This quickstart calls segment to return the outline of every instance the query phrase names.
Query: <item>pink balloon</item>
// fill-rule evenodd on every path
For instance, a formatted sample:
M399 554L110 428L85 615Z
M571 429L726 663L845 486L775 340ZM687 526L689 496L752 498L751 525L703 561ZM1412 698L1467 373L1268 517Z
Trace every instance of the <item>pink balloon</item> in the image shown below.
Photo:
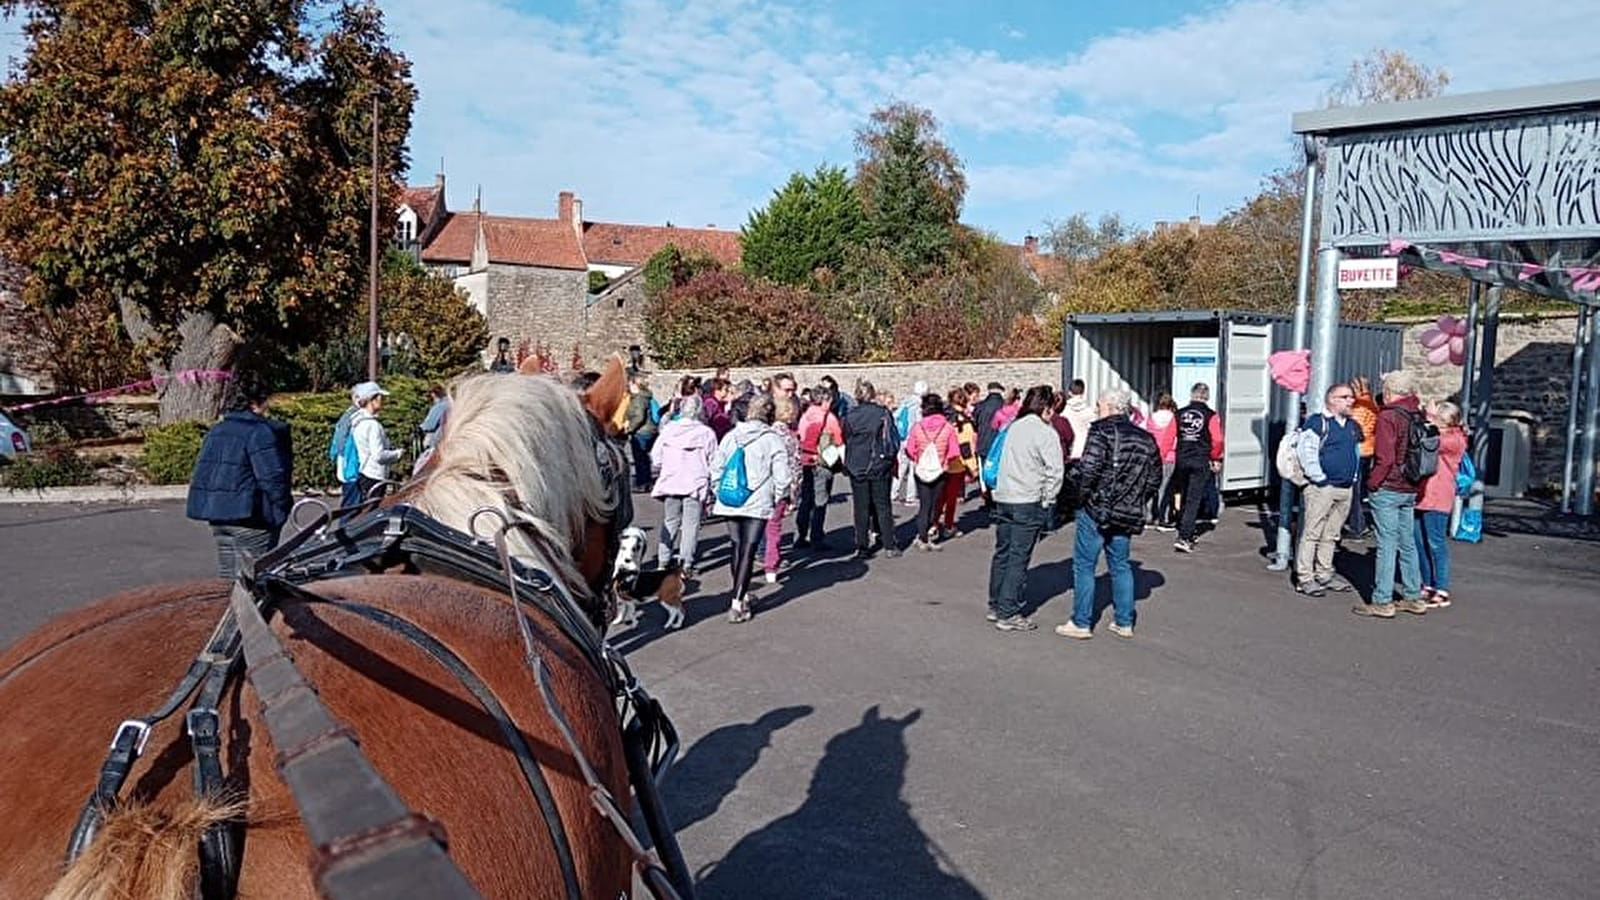
M1451 353L1448 345L1441 345L1441 346L1429 349L1425 357L1429 363L1436 366L1444 364L1451 359Z
M1436 327L1429 327L1422 332L1418 339L1422 346L1431 349L1444 345L1451 339L1450 335Z
M1444 314L1439 316L1436 322L1436 327L1440 330L1449 334L1454 334L1458 332L1462 323L1452 315L1448 314Z
M1449 345L1449 355L1450 361L1453 365L1460 366L1463 364L1465 356L1465 338L1460 336L1451 338Z

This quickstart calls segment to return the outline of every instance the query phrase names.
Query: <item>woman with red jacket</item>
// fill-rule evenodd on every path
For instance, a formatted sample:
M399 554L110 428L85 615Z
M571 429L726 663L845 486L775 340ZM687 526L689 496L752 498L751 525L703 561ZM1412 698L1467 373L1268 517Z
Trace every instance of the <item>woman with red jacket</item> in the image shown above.
M1440 435L1437 469L1420 485L1415 515L1415 536L1422 579L1422 599L1429 608L1450 607L1450 560L1448 526L1456 495L1456 478L1468 445L1467 435L1462 426L1459 406L1446 400L1430 406L1427 417L1438 428Z
M961 456L960 443L957 430L944 415L944 400L936 393L926 393L921 400L922 418L910 428L904 446L905 455L912 461L912 478L916 484L918 502L916 535L914 546L925 551L936 549L931 534L936 504L951 476L952 462L959 463ZM925 448L931 446L939 461L941 473L931 481L926 481L916 473L917 464Z

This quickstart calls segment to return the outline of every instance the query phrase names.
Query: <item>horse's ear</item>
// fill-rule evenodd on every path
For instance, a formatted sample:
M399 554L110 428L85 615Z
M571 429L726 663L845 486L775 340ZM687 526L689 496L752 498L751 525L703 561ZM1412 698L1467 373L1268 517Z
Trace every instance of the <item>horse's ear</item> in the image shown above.
M629 398L626 374L620 356L613 355L603 370L600 378L583 393L583 402L589 413L612 436L620 435L624 429L624 422Z

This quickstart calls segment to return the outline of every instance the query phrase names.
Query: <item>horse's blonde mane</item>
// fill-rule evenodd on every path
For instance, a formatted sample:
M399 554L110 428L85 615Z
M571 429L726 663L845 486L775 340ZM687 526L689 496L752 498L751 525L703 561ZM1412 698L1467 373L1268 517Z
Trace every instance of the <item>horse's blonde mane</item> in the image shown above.
M512 553L557 570L550 572L576 594L586 591L573 561L573 549L582 544L589 522L609 520L615 511L607 507L606 486L601 482L588 416L576 392L551 377L489 374L464 377L450 388L451 411L430 470L407 498L413 505L452 528L471 533L473 513L483 507L506 510L538 532L539 540L514 532L511 538ZM476 522L478 534L487 534L501 522L487 513Z

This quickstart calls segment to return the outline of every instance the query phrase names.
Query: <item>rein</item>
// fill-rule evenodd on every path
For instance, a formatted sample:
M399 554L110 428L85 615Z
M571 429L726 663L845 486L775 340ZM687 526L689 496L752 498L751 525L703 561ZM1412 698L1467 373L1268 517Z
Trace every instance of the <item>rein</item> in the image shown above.
M260 699L261 714L278 752L277 769L292 794L316 851L315 880L328 900L371 900L410 897L450 900L480 896L448 857L442 826L408 809L360 751L355 736L324 707L266 622L282 598L334 605L385 626L428 652L460 681L499 725L547 822L569 900L582 898L569 840L548 784L521 734L485 685L448 649L408 621L373 607L321 597L306 586L322 579L403 568L467 581L510 596L523 641L525 663L589 791L591 803L617 831L631 853L635 889L661 900L692 898L693 885L656 787L680 749L676 731L656 700L638 683L621 654L606 642L599 627L550 573L512 558L506 536L516 529L539 542L537 532L497 509L480 510L503 520L490 542L447 527L414 508L401 505L371 512L347 525L327 529L337 513L327 511L240 575L231 592L229 607L167 701L152 714L119 724L97 783L74 829L66 855L70 863L89 846L141 753L151 728L196 695L186 723L196 759L195 790L198 796L223 794L217 703L230 678L243 668ZM631 785L655 853L646 849L619 800L600 782L552 688L523 605L541 610L580 651L607 686L623 724L621 737ZM241 829L226 821L207 830L201 842L201 897L205 900L232 898L237 884Z

